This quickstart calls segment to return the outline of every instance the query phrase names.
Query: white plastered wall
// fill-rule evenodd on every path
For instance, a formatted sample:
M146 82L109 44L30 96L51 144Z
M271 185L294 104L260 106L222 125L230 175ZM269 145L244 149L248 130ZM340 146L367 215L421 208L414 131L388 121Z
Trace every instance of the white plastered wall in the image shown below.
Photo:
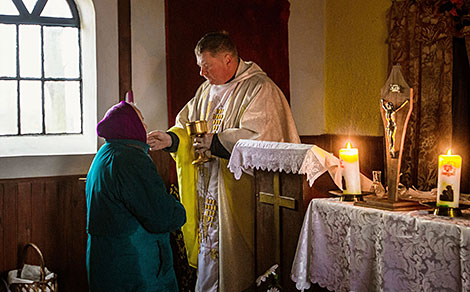
M131 8L132 62L132 84L135 102L141 110L149 130L159 129L160 130L167 130L168 124L166 82L166 63L165 40L165 14L164 0L140 0L131 2L132 6Z

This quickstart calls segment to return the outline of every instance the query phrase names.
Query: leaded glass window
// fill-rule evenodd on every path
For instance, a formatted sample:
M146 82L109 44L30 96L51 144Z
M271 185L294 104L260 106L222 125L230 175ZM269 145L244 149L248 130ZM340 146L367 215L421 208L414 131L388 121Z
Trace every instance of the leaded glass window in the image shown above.
M0 136L24 136L71 135L83 133L83 89L81 61L82 59L80 22L76 4L71 0L0 0L0 84Z

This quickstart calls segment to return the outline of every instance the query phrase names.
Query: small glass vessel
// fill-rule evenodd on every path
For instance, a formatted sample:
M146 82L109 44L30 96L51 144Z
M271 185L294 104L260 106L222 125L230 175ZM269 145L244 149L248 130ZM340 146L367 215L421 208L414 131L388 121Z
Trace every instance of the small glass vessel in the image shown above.
M372 171L373 182L370 191L374 193L375 193L378 198L381 198L385 196L385 190L381 182L381 171Z

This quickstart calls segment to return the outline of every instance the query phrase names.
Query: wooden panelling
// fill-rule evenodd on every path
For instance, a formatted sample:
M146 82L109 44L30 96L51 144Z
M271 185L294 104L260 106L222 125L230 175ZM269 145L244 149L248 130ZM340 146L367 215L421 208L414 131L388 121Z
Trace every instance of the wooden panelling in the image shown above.
M252 61L259 65L280 88L289 100L289 74L288 33L289 1L285 0L253 1L225 0L216 1L212 0L186 1L165 0L166 55L167 73L167 85L168 119L169 125L173 125L177 114L194 95L198 87L205 79L200 76L193 49L200 38L206 33L221 30L227 30L236 45L241 58L246 61ZM187 24L191 24L189 29Z
M0 271L4 276L7 271L18 268L20 264L20 255L23 245L28 242L35 242L42 251L45 257L46 266L59 275L59 286L62 292L87 291L86 265L85 261L87 236L86 231L86 202L84 190L84 182L77 179L84 176L74 176L0 180ZM372 170L383 170L383 144L382 137L369 137L355 136L350 138L354 146L359 147L361 171L370 177ZM344 141L349 137L334 135L322 135L318 136L302 136L302 143L315 144L324 149L337 155L340 148L344 147ZM150 154L156 165L159 173L168 187L171 174L170 166L173 161L169 154L163 151L155 151ZM335 187L327 174L319 178L312 189L317 192L311 196L319 197L327 195L327 191ZM28 255L27 263L38 264L37 258ZM283 228L290 229L287 225Z
M333 154L338 157L340 148L344 148L347 141L351 141L352 144L359 149L359 157L360 171L369 178L372 179L372 170L382 170L382 181L384 181L384 144L383 137L363 136L354 136L336 135L324 134L326 135L308 136L301 136L302 143L315 145ZM317 179L311 188L305 180L304 183L303 191L304 195L304 205L306 209L311 198L328 197L332 196L328 192L331 190L338 190L338 188L333 181L328 173L325 173Z
M88 291L85 262L86 248L86 205L83 182L78 180L79 176L61 177L0 180L0 270L4 277L7 271L20 267L21 261L22 249L25 243L30 242L36 243L43 253L47 268L58 274L60 291ZM39 257L32 252L27 252L26 263L39 264Z
M156 166L158 172L161 177L169 190L170 183L177 183L175 162L168 152L160 150L158 151L149 151L149 153Z
M383 137L379 136L360 136L336 135L324 134L326 135L308 136L301 136L302 143L309 144L313 144L327 151L332 153L338 158L340 148L344 148L348 141L352 142L353 147L358 148L359 154L359 159L360 171L369 178L372 179L372 170L378 170L382 171L382 175L384 175L385 166L384 145ZM382 181L384 181L384 177L382 177Z
M118 32L119 54L119 100L124 100L125 94L128 91L132 89L132 59L131 36L131 5L130 0L118 0Z
M3 247L3 256L0 257L4 260L3 264L4 266L3 270L11 269L17 266L18 243L17 232L17 222L18 218L17 213L17 200L18 198L16 185L13 183L5 183L4 186L4 191L3 195L4 201L4 206L2 214L3 220L3 227L4 231L3 234L4 238Z
M33 242L40 248L44 255L47 268L58 274L60 291L88 291L86 272L86 246L87 242L86 225L86 210L85 183L78 180L85 175L74 176L12 179L0 180L0 272L4 277L7 271L18 268L21 264L20 259L22 248L26 242ZM163 151L156 151L150 153L159 173L167 186L169 186L170 170L172 159L168 153ZM28 251L26 263L39 264L39 258L32 253Z
M0 258L0 267L4 268L4 261L5 263L4 254L5 256L4 249L4 226L5 222L4 217L4 185L0 183L0 254L2 255ZM0 273L2 270L4 269L0 269Z

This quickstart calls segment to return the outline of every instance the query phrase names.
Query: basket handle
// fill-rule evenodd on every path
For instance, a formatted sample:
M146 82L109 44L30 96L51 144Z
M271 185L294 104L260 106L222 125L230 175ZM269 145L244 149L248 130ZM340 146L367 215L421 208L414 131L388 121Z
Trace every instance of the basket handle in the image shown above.
M45 264L43 255L38 246L33 243L28 243L23 247L22 256L22 267L20 271L19 271L21 274L21 271L24 267L25 264L26 252L29 247L33 248L37 253L40 257L40 281L45 281Z

